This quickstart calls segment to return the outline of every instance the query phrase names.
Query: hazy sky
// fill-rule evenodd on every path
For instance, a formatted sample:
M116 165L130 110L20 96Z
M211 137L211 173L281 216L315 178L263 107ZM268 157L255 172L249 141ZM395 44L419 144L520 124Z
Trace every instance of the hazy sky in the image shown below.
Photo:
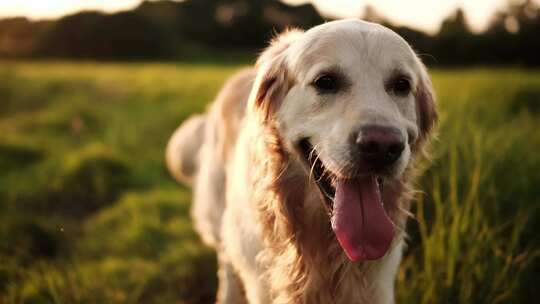
M441 20L449 14L457 7L464 7L470 25L476 30L481 30L486 26L492 13L503 6L509 0L311 0L324 13L344 17L352 17L359 16L366 4L372 5L380 14L389 18L396 24L407 25L433 32L437 30ZM33 19L52 18L84 9L96 9L111 12L120 10L129 9L139 4L142 0L0 0L0 17L13 16L26 16ZM298 3L307 2L306 0L284 0L289 3ZM533 0L539 4L540 0Z

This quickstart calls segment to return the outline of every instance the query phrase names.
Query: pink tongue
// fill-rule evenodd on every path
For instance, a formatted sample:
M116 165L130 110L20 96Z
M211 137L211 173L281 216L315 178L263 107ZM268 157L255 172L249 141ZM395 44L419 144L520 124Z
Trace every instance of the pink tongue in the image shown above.
M385 255L389 248L394 236L394 228L393 224L387 215L382 204L381 195L375 175L355 179L339 180L337 183L334 204L334 214L332 218L332 227L342 248L351 261L370 260L378 259Z

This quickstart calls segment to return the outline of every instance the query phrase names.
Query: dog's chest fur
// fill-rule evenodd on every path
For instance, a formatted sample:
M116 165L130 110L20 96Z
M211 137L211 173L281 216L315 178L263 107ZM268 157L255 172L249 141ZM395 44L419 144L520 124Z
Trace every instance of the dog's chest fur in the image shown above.
M278 295L278 303L291 303L292 301L304 303L394 303L393 289L395 276L401 259L403 243L402 236L396 237L393 247L386 257L378 261L355 263L350 262L339 245L330 226L329 216L326 211L320 207L323 203L317 188L311 184L308 188L303 204L304 206L302 218L306 219L300 231L299 241L292 252L282 255L272 255L268 266L271 273L275 272L283 279L287 280L294 277L287 273L287 269L278 269L285 266L280 259L294 260L298 263L303 263L303 272L300 276L305 276L299 289L296 297L291 297L291 293L286 291L283 295ZM279 301L281 297L284 301Z
M235 159L228 169L229 180L227 201L230 202L224 215L223 236L225 249L242 280L250 303L393 303L393 290L394 280L401 258L403 243L401 235L395 239L393 248L383 259L374 262L354 263L349 262L336 240L330 227L329 217L325 210L316 186L308 182L304 172L299 172L300 167L289 164L288 169L278 177L286 182L277 184L291 189L268 189L265 182L276 183L276 176L263 172L267 179L257 179L257 170L267 170L252 156L255 152L253 134L240 134L237 144ZM265 217L258 204L263 196L284 201L275 201L270 203L292 205L303 213L297 217L303 219L300 223L296 223L290 236L286 232L283 239L276 237L275 241L267 234L283 234L285 229L276 222L292 220L283 218L278 213L270 222L260 219ZM279 197L274 191L288 193Z

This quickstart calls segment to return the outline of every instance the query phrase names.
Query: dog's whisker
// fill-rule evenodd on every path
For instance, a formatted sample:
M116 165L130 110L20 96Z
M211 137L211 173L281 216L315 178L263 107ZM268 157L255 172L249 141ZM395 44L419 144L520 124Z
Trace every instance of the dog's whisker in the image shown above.
M311 150L311 151L309 154L309 159L312 159L314 152L316 157L316 158L312 163L310 170L309 177L308 177L310 181L313 178L315 166L318 159L319 161L319 157L318 153L316 153L315 154L316 150L319 145L320 144L316 144Z
M313 146L309 154L309 158L313 157L313 155L316 151L316 150L318 147L320 143L316 144L314 145L316 146ZM317 153L316 155L318 155Z

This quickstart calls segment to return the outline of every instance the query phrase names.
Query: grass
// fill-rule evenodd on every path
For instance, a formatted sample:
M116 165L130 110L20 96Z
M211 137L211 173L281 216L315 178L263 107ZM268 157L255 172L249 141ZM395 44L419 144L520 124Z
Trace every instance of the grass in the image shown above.
M0 303L212 303L216 287L215 254L202 245L192 229L189 217L190 191L175 184L167 173L163 163L164 148L168 137L180 122L194 112L202 112L226 78L241 66L207 62L188 64L137 64L46 62L1 62L0 67L0 259ZM437 70L432 73L441 111L440 137L433 145L433 158L419 182L421 193L413 210L417 218L409 222L410 241L397 281L397 303L523 303L540 296L535 285L538 279L540 250L538 237L540 184L540 72L511 69L471 69L467 70Z

